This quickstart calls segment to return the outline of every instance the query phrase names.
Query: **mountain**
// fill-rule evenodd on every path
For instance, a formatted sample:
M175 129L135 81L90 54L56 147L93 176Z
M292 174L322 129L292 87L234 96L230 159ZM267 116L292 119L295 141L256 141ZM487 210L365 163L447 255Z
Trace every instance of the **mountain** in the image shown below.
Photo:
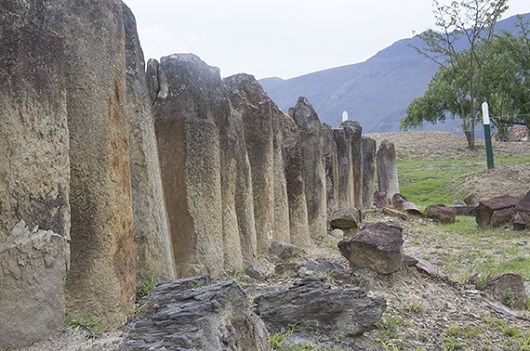
M364 62L320 71L285 80L276 77L261 79L260 83L272 99L285 111L296 103L298 96L306 96L317 112L321 120L333 126L340 124L342 112L347 111L350 119L360 121L365 133L399 131L399 121L405 116L408 105L414 98L422 95L439 66L430 60L418 54L411 46L422 46L422 41L416 36L412 38L399 40ZM457 134L460 130L460 122L456 120L448 120L445 124L425 125L422 129L453 131ZM496 30L504 30L515 33L516 16L497 22ZM524 19L530 19L530 14L525 14Z

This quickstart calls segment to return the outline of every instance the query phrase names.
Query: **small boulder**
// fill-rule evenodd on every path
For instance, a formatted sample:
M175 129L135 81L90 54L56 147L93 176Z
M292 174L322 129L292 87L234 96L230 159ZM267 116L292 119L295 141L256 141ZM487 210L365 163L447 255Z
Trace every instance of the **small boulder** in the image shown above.
M507 224L512 223L513 223L516 212L515 207L509 207L511 208L507 208L499 210L493 211L493 212L490 218L490 225L493 227L501 227Z
M381 274L389 274L395 272L402 266L403 260L403 247L402 229L395 227L389 226L384 223L377 223L367 227L351 238L337 243L341 253L349 262L351 267L367 267L372 269Z
M524 281L520 275L511 273L506 273L499 276L488 278L488 284L493 290L495 296L505 305L512 308L522 309L526 309L528 298L525 289Z
M506 195L497 197L491 199L485 200L481 200L478 206L476 216L476 220L477 224L481 227L486 227L492 225L491 220L494 212L510 208L514 208L521 200L517 197ZM504 216L504 213L500 213L494 217L495 223L499 223L499 218Z
M392 200L392 204L394 208L412 215L421 215L421 212L417 205L411 202L407 201L405 197L398 193L397 193L393 195Z
M389 201L387 197L385 192L381 192L377 191L374 194L374 206L377 208L383 208L391 205L391 201Z
M383 214L396 218L403 220L408 220L409 217L407 213L404 212L393 208L386 207L382 209Z
M513 222L513 226L514 230L521 231L525 230L527 226L526 223L526 221L521 217L519 213L517 213L514 218Z
M457 212L455 208L442 205L431 205L426 208L425 213L427 217L435 220L442 224L447 224L455 222Z
M330 225L332 228L347 229L356 229L362 227L362 214L361 210L354 208L343 208L345 209L340 209L333 212L330 217Z
M303 265L303 267L310 271L321 272L341 272L345 270L345 267L339 263L331 261L315 260L307 260Z
M258 268L253 265L250 265L245 269L245 273L251 278L260 281L265 281L268 277L268 275L264 272Z
M303 249L297 246L290 244L277 241L272 241L270 248L270 254L278 257L284 260L289 260L297 257L301 257L304 253Z
M343 343L347 344L349 338L377 328L377 324L386 308L386 303L384 299L376 297L368 297L365 291L358 287L352 288L332 288L324 283L324 278L310 277L297 281L292 287L280 289L272 288L255 299L256 312L264 321L269 331L285 330L290 326L299 324L305 326L300 332L311 332L307 336L317 339L322 336L335 338Z
M479 196L475 193L471 193L467 195L464 200L464 203L469 206L478 206L480 201L480 200Z
M298 271L302 266L300 263L290 262L286 262L288 263L282 263L275 266L275 273L280 275L285 273Z
M336 228L332 230L331 233L330 233L332 237L336 238L340 238L344 237L344 231L342 229Z
M526 222L528 227L530 224L530 191L528 191L526 195L518 202L515 208L515 209L521 218Z

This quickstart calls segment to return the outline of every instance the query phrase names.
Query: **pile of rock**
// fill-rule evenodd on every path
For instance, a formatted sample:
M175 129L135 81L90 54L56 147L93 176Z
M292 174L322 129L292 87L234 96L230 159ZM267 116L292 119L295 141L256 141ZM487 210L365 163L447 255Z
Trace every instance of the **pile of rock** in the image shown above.
M519 230L530 228L530 190L522 199L517 197L507 195L488 199L481 200L478 206L476 214L476 222L481 227L501 227L507 225L513 226L514 229Z

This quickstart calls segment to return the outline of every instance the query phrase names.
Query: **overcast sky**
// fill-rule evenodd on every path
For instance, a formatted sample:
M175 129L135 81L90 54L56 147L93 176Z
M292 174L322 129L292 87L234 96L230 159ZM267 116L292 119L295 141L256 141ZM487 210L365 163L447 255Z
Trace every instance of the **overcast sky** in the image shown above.
M321 70L364 61L397 40L411 37L433 26L432 0L185 0L124 0L136 16L140 38L146 58L158 58L175 53L194 53L210 65L219 67L223 77L242 72L253 74L258 79L275 76L285 79ZM530 0L509 0L510 8L503 17L530 12Z

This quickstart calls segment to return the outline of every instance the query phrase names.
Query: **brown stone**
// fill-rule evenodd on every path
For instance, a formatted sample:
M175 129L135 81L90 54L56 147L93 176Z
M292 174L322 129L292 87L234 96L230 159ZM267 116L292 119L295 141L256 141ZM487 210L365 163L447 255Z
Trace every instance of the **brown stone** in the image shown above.
M339 194L338 164L337 147L333 134L333 129L329 126L323 123L324 153L324 160L326 179L327 209L329 213L339 208L338 198Z
M371 138L362 136L362 208L371 208L374 204L375 182L375 169L376 147L376 141Z
M394 208L412 215L420 215L422 214L418 206L413 203L406 200L401 194L397 193L393 195L392 200L392 204Z
M511 207L515 207L519 203L520 199L513 196L506 195L502 196L489 199L485 200L481 200L477 209L476 217L476 221L479 226L483 227L491 225L491 218L494 212L494 211L503 210ZM499 215L496 216L499 217Z
M469 206L478 206L480 200L479 196L475 193L469 193L464 200L464 203Z
M48 30L56 32L63 38L66 56L66 92L70 146L71 181L69 194L71 209L71 264L67 275L66 290L67 309L72 316L86 320L96 320L110 327L118 326L133 312L136 294L136 277L129 151L128 121L125 109L126 91L125 35L122 2L118 0L93 0L65 1L47 1L40 14L46 20L42 22Z
M137 286L141 287L145 281L153 278L158 281L175 279L173 254L166 211L164 204L157 143L145 71L145 61L138 37L135 18L130 9L124 4L123 9L126 39L125 51L127 68L127 95L125 107L126 113L129 123L129 141L132 195L134 224L133 228L135 245L137 277Z
M488 279L488 283L492 288L495 296L504 304L512 308L523 309L527 309L528 298L526 294L525 285L521 276L517 274L507 273Z
M299 128L299 138L297 142L297 146L301 159L302 173L307 209L309 232L311 237L317 237L326 233L327 206L326 201L326 180L323 156L324 138L321 123L316 112L306 98L300 97L295 106L289 109L289 114Z
M393 208L385 207L382 210L382 211L385 215L401 219L402 220L408 220L409 217L407 213L404 212Z
M368 267L382 274L389 274L395 272L402 266L403 258L403 251L402 247L403 243L402 232L400 228L389 226L383 223L377 223L367 227L349 239L343 240L338 244L341 254L349 261L351 268L360 267Z
M516 230L521 231L526 229L527 225L525 220L517 213L514 218L513 223L514 230Z
M383 140L380 144L376 154L377 175L378 183L378 190L386 194L387 199L391 200L394 194L399 193L399 185L394 144L387 141L388 140Z
M453 207L449 207L441 205L431 205L426 208L425 213L426 217L433 219L437 221L442 224L455 223L457 211Z
M515 208L517 212L526 223L530 223L530 191L528 191L524 197L518 202Z
M333 212L330 216L330 220L329 220L331 228L348 229L359 229L362 225L362 214L360 210L355 208L347 208L345 209L340 209Z
M495 227L500 227L513 222L516 212L514 206L509 208L493 211L493 212L490 218L490 226Z
M219 130L216 124L218 118L217 114L230 114L230 107L224 85L218 70L209 66L193 54L182 54L163 57L160 62L158 72L147 72L152 76L158 77L159 90L154 105L155 127L158 143L162 181L172 240L177 276L181 277L206 273L214 275L220 274L224 267L223 206L221 183L221 152Z
M351 158L352 164L353 186L353 191L354 193L353 198L354 202L353 206L357 208L363 208L362 197L363 176L362 133L362 128L359 122L355 121L348 120L341 123L342 127L351 129L352 133L351 142Z
M338 208L349 208L354 207L353 190L353 177L351 156L352 158L351 149L351 129L338 128L332 130L337 150L337 159L338 189Z
M65 77L66 58L63 38L43 29L35 15L39 15L35 7L26 2L3 1L0 7L0 108L0 302L0 349L4 350L26 346L49 336L64 325L65 307L64 287L69 260L70 219L69 190L70 174Z

